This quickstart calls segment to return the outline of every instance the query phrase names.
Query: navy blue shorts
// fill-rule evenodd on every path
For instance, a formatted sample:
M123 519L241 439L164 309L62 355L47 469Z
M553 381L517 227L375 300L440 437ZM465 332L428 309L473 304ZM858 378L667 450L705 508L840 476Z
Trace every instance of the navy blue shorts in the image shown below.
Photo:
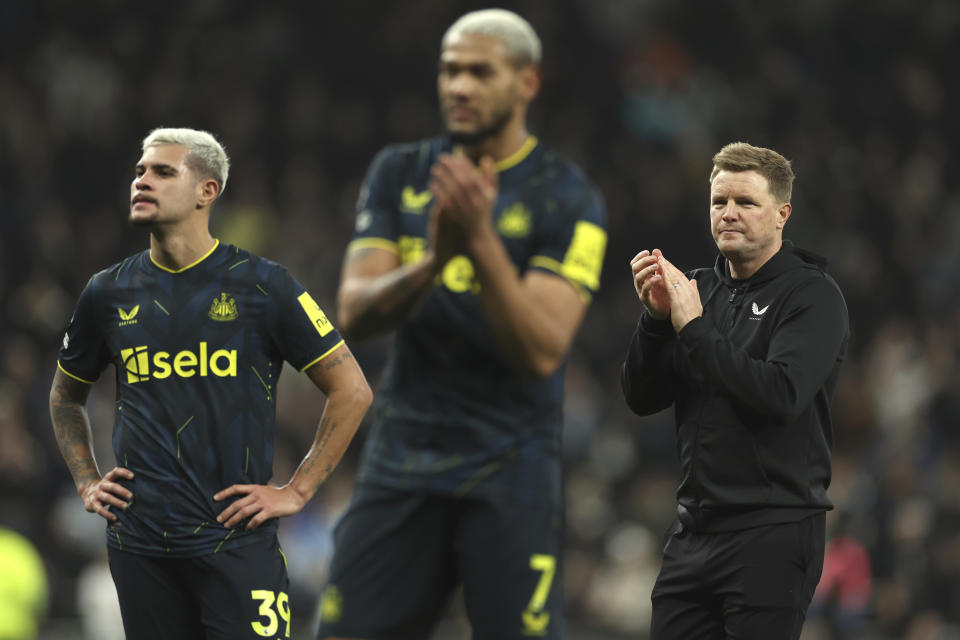
M361 484L356 488L351 504L335 531L335 546L328 584L321 602L321 618L318 637L364 638L368 640L408 640L428 638L455 586L462 583L465 607L476 640L500 640L563 637L560 561L563 513L559 505L524 506L481 498L459 498L421 494Z
M825 541L825 514L821 512L799 521L766 525L736 531L716 533L695 533L677 525L664 548L663 564L652 594L653 610L651 629L651 640L725 640L730 637L745 640L794 640L799 638L806 612L822 572Z
M289 583L285 560L275 535L244 546L196 557L162 557L137 554L108 548L110 569L117 589L126 637L138 640L253 640L290 638Z

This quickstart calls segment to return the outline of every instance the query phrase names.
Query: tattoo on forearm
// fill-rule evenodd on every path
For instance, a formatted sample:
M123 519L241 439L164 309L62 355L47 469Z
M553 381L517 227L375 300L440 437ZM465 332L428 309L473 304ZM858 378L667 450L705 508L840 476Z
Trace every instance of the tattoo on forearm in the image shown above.
M302 464L302 471L309 476L313 470L314 466L324 457L324 452L333 434L337 427L337 422L328 417L324 417L318 429L319 433L315 444ZM334 469L335 462L328 460L322 475L315 483L315 489L319 488Z
M62 455L75 481L78 485L98 478L99 474L93 456L89 423L83 407L71 397L68 390L62 385L56 385L51 395L50 410L56 439Z

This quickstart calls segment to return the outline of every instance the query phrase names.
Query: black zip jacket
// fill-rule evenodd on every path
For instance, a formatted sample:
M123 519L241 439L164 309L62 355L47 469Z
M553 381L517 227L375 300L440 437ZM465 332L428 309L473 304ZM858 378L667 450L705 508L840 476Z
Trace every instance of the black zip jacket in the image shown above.
M622 367L621 386L628 405L638 415L649 415L674 404L681 478L677 494L679 520L694 531L715 532L797 520L833 507L826 493L830 480L833 433L829 408L849 339L848 311L839 286L824 270L825 261L787 243L748 280L732 280L726 259L719 255L713 269L698 269L689 276L696 279L705 311L676 334L669 321L656 321L644 310Z

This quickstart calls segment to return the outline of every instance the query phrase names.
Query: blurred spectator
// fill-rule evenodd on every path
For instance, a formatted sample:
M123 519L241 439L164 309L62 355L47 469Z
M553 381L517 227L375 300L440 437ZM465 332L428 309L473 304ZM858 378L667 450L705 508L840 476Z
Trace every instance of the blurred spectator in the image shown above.
M43 561L38 551L32 543L22 536L8 529L0 528L0 640L29 640L36 638L39 622L47 608L47 580Z

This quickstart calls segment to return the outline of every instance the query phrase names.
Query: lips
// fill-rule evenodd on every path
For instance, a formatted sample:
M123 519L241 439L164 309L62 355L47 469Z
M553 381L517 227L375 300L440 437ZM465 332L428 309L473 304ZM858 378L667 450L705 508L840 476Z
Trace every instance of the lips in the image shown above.
M475 117L475 111L468 107L461 105L455 105L447 108L447 113L450 118L456 120L463 120Z
M147 196L139 195L134 197L131 201L131 205L135 205L139 203L147 203L156 204L156 200Z

